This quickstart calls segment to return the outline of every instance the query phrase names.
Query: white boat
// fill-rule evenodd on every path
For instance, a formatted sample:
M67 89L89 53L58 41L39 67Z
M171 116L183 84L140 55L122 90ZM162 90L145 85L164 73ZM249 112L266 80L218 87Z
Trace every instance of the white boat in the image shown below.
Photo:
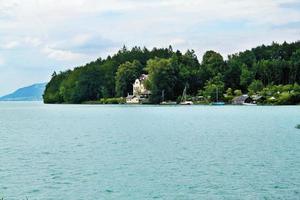
M193 105L193 102L191 101L184 101L179 103L181 104L179 105Z
M250 106L257 106L257 104L251 103L244 103L241 105Z
M162 103L161 101L160 105L176 105L177 103L178 102L170 101L165 101L165 90L163 90L162 93Z
M178 103L171 101L164 101L159 104L161 105L175 105Z
M186 94L187 87L185 86L182 96L182 98L179 104L182 105L193 105L193 102L191 101L187 101L186 98L187 95Z

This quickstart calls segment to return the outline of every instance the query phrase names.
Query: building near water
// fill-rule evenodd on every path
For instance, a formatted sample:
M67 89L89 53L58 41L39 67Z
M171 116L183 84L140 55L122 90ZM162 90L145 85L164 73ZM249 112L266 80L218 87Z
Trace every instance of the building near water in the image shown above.
M128 94L128 95L126 98L126 103L131 104L147 103L149 100L150 94L151 96L151 91L146 88L145 83L148 78L148 75L144 74L142 74L138 79L137 78L133 84L133 93L132 95Z
M250 97L247 95L240 95L242 96L238 96L234 98L233 97L232 104L235 105L242 105L246 103L252 103L252 101L251 97Z

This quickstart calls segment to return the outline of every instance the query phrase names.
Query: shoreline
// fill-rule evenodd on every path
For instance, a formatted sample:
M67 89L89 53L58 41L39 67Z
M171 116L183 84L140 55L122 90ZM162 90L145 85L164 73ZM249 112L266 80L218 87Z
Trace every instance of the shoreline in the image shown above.
M258 107L267 106L282 106L280 107L287 106L300 106L299 104L278 105L270 104L266 104L248 105L241 105L229 104L221 105L203 104L183 105L179 104L172 104L168 105L164 104L125 104L112 104L94 103L77 103L79 104L73 103L57 103L51 104L47 103L43 103L43 104L48 105L111 105L109 106L114 105L134 106L160 106L165 107L163 106L176 107L182 107L199 106L212 106L216 107L229 106L236 106L251 107L255 107L260 106Z
M234 104L216 105L211 105L211 103L207 104L203 103L202 104L198 103L194 103L193 105L189 105L173 104L137 104L119 103L104 103L92 102L74 103L45 103L42 101L0 101L0 103L38 103L46 105L117 105L136 106L175 106L173 107L178 106L182 107L182 106L186 107L193 106L214 106L218 107L227 106L241 106L245 107L266 106L300 106L300 104L289 104L283 105L269 104L265 104L247 105L238 105Z

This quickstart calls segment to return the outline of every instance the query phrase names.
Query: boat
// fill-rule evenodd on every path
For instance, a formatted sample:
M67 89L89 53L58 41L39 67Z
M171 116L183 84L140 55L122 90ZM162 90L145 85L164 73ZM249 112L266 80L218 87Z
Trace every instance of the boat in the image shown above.
M220 106L225 105L225 102L212 102L211 105Z
M216 92L216 102L212 102L211 105L217 106L221 106L225 105L225 102L221 101L219 101L218 94L219 92L217 87Z
M162 103L161 101L160 105L176 105L177 103L178 102L170 101L165 101L165 92L163 89L162 94Z
M179 103L181 104L179 105L193 105L193 102L191 101L184 101Z
M164 101L159 104L161 105L177 105L177 102L169 101Z
M187 101L186 98L187 95L186 94L187 87L185 86L182 96L181 100L179 104L182 105L193 105L193 102L191 101Z
M251 103L244 103L241 105L250 106L257 106L257 104Z

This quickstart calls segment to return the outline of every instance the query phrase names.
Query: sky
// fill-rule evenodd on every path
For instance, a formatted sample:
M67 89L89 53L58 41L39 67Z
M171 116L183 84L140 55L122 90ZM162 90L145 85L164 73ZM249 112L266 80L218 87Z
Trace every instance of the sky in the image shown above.
M270 44L274 41L280 43L285 41L290 42L300 40L300 0L150 0L66 0L62 1L52 0L0 0L0 96L13 91L18 88L32 84L49 81L53 71L60 71L82 65L88 62L115 52L124 45L128 47L139 46L145 46L149 48L174 46L172 48L184 51L194 48L200 61L204 52L208 50L214 50L221 53L226 60L227 55L255 47L262 44Z

